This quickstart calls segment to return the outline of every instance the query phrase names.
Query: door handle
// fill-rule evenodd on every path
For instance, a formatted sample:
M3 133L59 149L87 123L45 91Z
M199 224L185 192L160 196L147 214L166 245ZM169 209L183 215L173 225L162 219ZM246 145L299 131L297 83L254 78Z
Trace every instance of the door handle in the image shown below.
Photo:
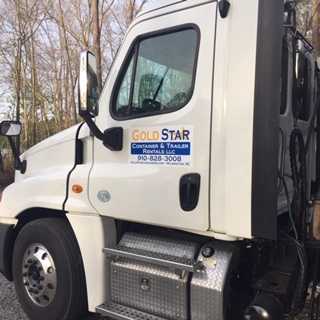
M181 207L184 211L188 211L188 212L193 210L197 207L199 199L200 190L201 178L200 174L194 173L190 174L187 174L181 177L180 182L180 203Z

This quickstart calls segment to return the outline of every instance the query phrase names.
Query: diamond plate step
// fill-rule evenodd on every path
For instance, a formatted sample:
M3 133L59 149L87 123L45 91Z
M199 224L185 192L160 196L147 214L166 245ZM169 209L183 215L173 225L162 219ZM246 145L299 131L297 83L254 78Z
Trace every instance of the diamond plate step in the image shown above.
M113 303L109 303L111 304L104 304L96 308L96 312L104 316L106 316L116 320L168 320L163 318L148 314L137 310L132 308Z

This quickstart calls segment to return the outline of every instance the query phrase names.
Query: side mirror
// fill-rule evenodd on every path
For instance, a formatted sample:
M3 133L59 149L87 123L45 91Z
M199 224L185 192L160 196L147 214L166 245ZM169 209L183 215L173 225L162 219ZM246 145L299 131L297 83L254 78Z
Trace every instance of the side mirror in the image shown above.
M99 94L97 72L97 67L96 58L92 52L88 51L81 52L80 61L79 86L79 104L78 102L79 110L79 115L82 117L95 117L98 113L98 104Z
M118 127L109 129L104 132L100 130L92 118L98 115L98 105L99 91L97 73L96 57L90 51L85 51L81 53L80 60L80 69L78 90L79 102L78 101L79 114L85 121L90 129L91 132L95 137L103 142L104 146L113 151L121 151L123 147L123 129Z
M5 136L8 138L9 143L12 150L15 161L15 169L19 170L23 175L26 172L27 164L25 160L21 162L20 156L20 152L19 148L13 138L18 136L22 133L21 132L22 127L20 122L16 121L2 121L0 124L0 135Z
M20 135L21 131L21 123L17 121L2 121L0 124L0 135L10 137L15 137Z

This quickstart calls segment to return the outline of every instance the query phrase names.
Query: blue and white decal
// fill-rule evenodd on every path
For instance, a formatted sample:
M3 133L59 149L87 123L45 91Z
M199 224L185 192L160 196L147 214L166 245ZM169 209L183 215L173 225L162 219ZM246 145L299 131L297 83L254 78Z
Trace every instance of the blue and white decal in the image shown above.
M192 127L164 127L158 128L139 128L131 129L129 150L130 156L128 161L132 164L140 164L180 166L191 166L192 158L192 144L193 132Z

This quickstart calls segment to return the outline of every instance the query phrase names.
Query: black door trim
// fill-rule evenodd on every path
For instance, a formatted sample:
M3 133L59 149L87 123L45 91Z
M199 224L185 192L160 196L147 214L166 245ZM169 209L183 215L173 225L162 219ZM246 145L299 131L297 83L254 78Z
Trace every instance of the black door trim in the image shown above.
M279 140L278 136L281 98L280 93L281 81L281 58L283 31L283 2L278 0L259 0L259 17L257 47L255 97L253 139L252 188L252 236L260 238L271 239L273 240L277 238L277 198L278 158Z

